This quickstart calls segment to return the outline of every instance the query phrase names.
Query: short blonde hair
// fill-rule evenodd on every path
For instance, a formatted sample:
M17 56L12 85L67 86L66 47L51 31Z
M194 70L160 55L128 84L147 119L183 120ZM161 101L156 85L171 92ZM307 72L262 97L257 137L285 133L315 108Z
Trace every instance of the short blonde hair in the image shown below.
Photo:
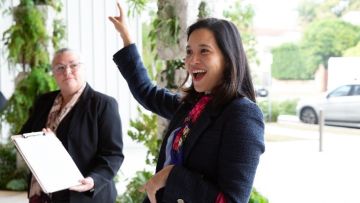
M51 62L51 65L55 65L52 63L54 63L54 59L58 56L66 52L70 52L74 54L78 57L79 61L83 63L81 54L73 49L69 48L62 48L60 49L55 52Z

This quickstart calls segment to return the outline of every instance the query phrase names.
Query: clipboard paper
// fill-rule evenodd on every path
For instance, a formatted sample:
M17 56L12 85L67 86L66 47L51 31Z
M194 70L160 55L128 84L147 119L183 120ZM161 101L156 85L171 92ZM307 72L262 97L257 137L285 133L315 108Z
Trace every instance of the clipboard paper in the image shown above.
M34 133L29 133L21 135L15 135L10 137L22 157L45 193L50 193L66 189L72 186L79 185L79 180L84 178L69 154L55 134L45 134L42 132L36 132Z

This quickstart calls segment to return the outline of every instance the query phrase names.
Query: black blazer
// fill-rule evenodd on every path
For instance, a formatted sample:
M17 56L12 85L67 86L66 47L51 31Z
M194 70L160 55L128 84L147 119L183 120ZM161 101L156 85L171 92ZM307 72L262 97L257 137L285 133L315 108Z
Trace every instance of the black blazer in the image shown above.
M180 199L187 203L211 203L216 201L217 196L221 191L225 196L227 202L236 202L247 203L251 192L254 179L260 156L265 151L264 140L264 125L262 112L255 103L246 98L236 98L220 108L214 109L209 106L205 108L198 121L192 127L184 145L184 161L182 166L175 166L170 173L164 188L158 191L156 195L159 202L166 202L173 203ZM133 95L145 108L161 116L170 120L169 128L165 135L161 148L156 171L162 170L165 159L165 150L168 136L175 128L179 127L190 110L192 106L188 104L180 102L179 96L165 89L154 86L148 77L135 45L133 44L122 49L114 55L114 60L123 76L126 80Z
M56 130L56 134L62 142L85 178L89 176L94 179L95 187L92 192L86 192L82 193L70 191L70 202L79 203L94 203L115 202L117 193L113 179L117 173L123 161L124 157L122 150L123 147L121 122L119 114L117 101L113 98L95 91L87 84L83 92L78 101L73 108L65 117L61 122ZM43 95L39 97L35 104L31 115L23 127L20 133L40 131L45 127L49 112L59 91L55 91ZM56 196L64 193L64 191L52 194Z

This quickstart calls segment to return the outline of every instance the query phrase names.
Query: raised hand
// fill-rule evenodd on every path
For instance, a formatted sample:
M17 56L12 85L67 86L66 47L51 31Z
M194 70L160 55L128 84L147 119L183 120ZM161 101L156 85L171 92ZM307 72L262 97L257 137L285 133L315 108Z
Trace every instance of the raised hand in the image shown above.
M114 25L116 29L120 34L124 44L124 46L127 46L133 43L127 26L125 20L126 20L126 16L124 11L122 7L119 2L117 2L117 6L119 10L119 16L110 16L108 17L109 19Z

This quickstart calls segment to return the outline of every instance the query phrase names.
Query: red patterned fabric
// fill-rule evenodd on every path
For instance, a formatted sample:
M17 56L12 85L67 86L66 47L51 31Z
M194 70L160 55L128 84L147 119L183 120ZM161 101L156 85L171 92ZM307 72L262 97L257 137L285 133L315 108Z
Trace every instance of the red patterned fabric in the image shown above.
M215 203L226 203L226 200L224 195L221 191L217 196L216 201Z
M50 203L51 201L49 197L50 196L45 195L47 194L41 193L41 195L35 195L29 198L29 203Z
M174 140L172 148L176 151L180 151L179 150L184 142L190 130L190 125L196 122L202 112L207 104L211 99L213 97L206 95L205 95L197 102L193 108L189 113L187 117L185 118L184 125L179 131L176 135L175 139Z

